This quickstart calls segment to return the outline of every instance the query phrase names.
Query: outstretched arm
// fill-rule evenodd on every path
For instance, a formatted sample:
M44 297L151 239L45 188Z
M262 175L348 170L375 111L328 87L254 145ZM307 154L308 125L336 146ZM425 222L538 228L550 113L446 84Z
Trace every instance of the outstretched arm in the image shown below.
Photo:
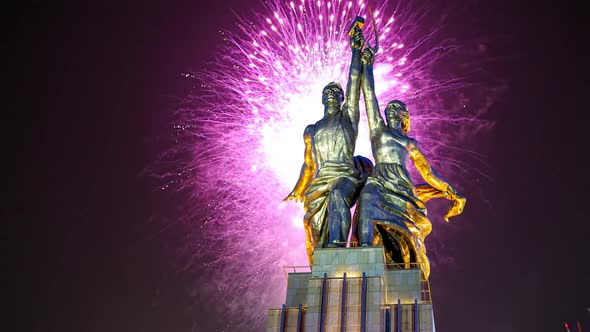
M302 166L299 179L291 193L283 201L292 200L303 202L304 200L304 193L312 179L316 171L317 166L313 159L312 144L312 139L314 127L312 124L305 129L304 136L305 149L304 156L304 162Z
M411 140L409 144L409 148L410 156L420 174L427 183L442 193L442 196L450 200L454 201L453 205L444 217L447 222L449 218L457 215L462 212L466 202L466 198L456 192L456 190L448 183L439 177L429 163L418 146L417 141ZM433 198L438 196L435 191L429 194L424 195L429 198Z
M352 55L346 91L345 102L344 106L352 122L355 133L358 133L359 115L360 83L361 69L361 64L360 60L361 56L361 48L364 42L364 39L361 28L355 27L354 32L351 37L351 43Z
M374 51L368 47L362 53L361 59L362 67L361 86L364 97L371 139L381 133L385 127L385 125L380 113L379 107L375 92L375 88L373 72L374 55Z

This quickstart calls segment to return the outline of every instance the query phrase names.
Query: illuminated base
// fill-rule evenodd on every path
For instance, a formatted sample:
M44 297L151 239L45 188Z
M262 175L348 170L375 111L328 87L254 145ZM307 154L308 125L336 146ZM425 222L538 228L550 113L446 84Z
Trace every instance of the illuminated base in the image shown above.
M294 272L288 274L288 285L286 302L282 309L270 309L266 332L314 332L318 331L335 332L347 331L388 332L435 332L432 304L427 281L421 280L421 269L387 269L384 263L383 247L361 247L354 248L316 249L314 253L314 265L311 272L299 272L293 267Z

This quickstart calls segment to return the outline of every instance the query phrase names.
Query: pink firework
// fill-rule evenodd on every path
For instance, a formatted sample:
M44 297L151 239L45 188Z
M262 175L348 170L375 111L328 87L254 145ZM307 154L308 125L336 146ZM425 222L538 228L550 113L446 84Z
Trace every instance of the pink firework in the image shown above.
M286 1L271 0L265 3L267 11L239 17L237 29L221 32L223 42L221 56L212 62L205 71L184 76L198 79L205 94L188 96L179 107L175 124L176 143L160 158L158 176L166 181L161 189L189 193L182 219L187 231L186 246L183 250L183 269L210 273L210 278L196 279L195 292L208 299L221 310L237 314L240 319L228 324L240 327L240 322L262 325L268 308L279 307L284 298L286 280L281 267L307 264L302 223L304 212L302 206L282 201L297 180L303 159L303 128L322 117L321 91L325 84L334 80L345 86L350 57L349 37L345 32L356 15L365 17L364 35L368 44L375 45L375 27L378 32L380 48L375 61L376 90L382 108L390 99L404 100L410 108L413 123L411 135L417 138L434 164L444 163L450 174L474 175L474 171L461 161L474 155L459 147L486 123L479 118L486 104L474 111L462 104L468 98L463 90L469 84L457 77L436 77L435 68L452 55L456 44L439 37L441 26L421 26L428 11L401 8L387 2L372 7L375 18L374 27L364 1ZM361 101L361 123L355 154L372 157L362 98ZM199 300L201 305L209 300Z

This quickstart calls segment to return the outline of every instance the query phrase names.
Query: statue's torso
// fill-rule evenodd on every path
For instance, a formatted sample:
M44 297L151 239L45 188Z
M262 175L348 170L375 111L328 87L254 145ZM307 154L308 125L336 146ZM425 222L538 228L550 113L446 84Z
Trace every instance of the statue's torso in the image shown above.
M314 158L320 169L325 161L332 161L352 164L354 151L354 147L356 139L356 135L350 119L345 112L338 112L337 114L325 117L316 123L314 127L313 140L313 148Z
M374 178L380 186L385 186L390 194L395 195L398 199L389 203L404 211L406 208L405 203L401 204L400 202L412 202L414 206L420 209L425 209L424 205L417 197L417 193L406 166L409 153L409 148L412 143L413 139L404 135L401 131L389 128L385 128L382 132L371 139L373 154L376 164L373 172L366 183L372 183Z
M372 149L376 164L389 163L401 165L405 167L408 156L408 151L407 147L409 143L410 138L409 138L398 131L386 128L381 134L371 139Z

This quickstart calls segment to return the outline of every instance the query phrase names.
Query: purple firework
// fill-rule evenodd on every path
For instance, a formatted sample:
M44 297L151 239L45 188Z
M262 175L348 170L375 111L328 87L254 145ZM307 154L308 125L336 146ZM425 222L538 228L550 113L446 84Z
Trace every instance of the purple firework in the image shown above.
M307 265L304 241L302 206L281 201L290 191L297 180L303 157L303 129L322 117L321 91L325 84L334 80L345 86L350 58L349 36L345 32L356 15L365 17L364 35L368 44L375 45L375 27L378 32L380 48L375 60L375 74L377 95L382 107L391 99L400 99L408 104L412 118L412 136L417 138L435 166L444 164L450 174L475 174L462 160L473 154L458 147L487 123L480 119L481 111L474 112L462 104L468 98L462 90L469 85L459 78L435 74L435 67L454 52L456 43L438 37L442 25L421 27L428 10L396 7L386 1L372 7L375 19L374 27L364 1L286 1L270 0L264 3L266 11L238 17L237 29L220 32L223 39L221 56L210 63L207 70L185 75L201 82L201 92L186 98L178 109L175 127L176 141L161 158L158 174L165 182L161 189L189 193L183 220L187 233L182 269L208 272L212 277L196 282L195 291L208 297L221 310L237 313L240 321L249 324L262 324L268 308L279 307L284 298L285 283L282 266ZM363 102L361 98L361 121L355 154L372 158Z

